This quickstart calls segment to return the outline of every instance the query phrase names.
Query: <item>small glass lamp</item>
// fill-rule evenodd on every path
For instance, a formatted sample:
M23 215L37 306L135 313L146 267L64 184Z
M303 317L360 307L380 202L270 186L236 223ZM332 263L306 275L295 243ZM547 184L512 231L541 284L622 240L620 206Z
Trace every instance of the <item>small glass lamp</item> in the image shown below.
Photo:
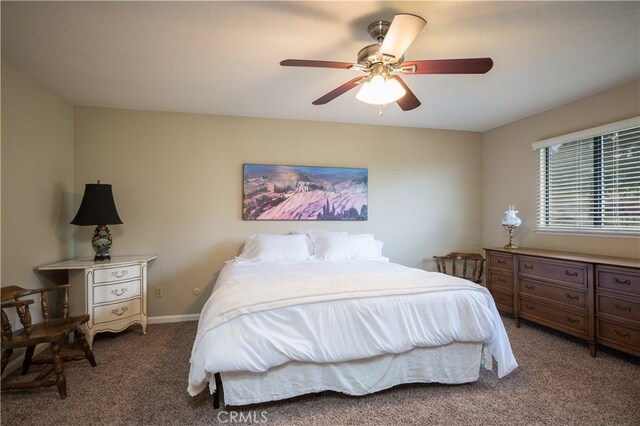
M96 184L86 184L82 201L79 209L71 224L82 226L94 225L96 226L92 240L92 245L96 253L94 259L96 261L102 261L111 259L109 252L112 242L112 238L107 225L123 223L118 214L112 192L112 186L109 184L101 184L99 180Z
M515 249L519 248L513 243L513 234L516 227L520 226L521 220L517 215L518 211L516 210L514 205L510 205L507 211L505 211L505 215L501 222L502 225L508 230L509 234L509 240L508 244L503 247L506 249Z

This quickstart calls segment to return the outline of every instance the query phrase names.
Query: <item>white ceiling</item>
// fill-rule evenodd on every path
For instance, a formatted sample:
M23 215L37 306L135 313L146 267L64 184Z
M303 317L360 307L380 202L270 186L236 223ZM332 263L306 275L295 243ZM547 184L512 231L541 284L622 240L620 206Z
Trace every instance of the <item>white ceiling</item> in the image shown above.
M2 2L2 53L53 90L78 105L244 116L483 131L640 77L640 2L159 2ZM495 66L487 75L437 75L405 76L405 80L422 102L422 107L404 113L395 105L388 105L380 118L376 107L355 100L355 89L324 106L313 106L310 102L354 77L354 71L279 66L279 61L289 58L354 62L359 49L373 42L366 33L367 24L378 19L390 20L397 11L418 14L429 22L406 53L406 60L478 57L493 57Z

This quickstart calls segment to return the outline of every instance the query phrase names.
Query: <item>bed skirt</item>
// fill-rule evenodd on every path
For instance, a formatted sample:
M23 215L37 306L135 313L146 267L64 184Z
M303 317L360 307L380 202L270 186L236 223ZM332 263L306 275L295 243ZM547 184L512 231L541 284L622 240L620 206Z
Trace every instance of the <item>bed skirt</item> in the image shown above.
M362 360L330 364L291 362L272 369L264 373L238 372L221 374L224 391L224 404L233 406L252 404L285 399L306 394L330 390L352 395L363 395L383 390L400 384L411 383L432 383L459 384L477 381L480 369L487 354L483 354L483 343L454 343L444 346L424 348L417 348L401 354L390 354Z

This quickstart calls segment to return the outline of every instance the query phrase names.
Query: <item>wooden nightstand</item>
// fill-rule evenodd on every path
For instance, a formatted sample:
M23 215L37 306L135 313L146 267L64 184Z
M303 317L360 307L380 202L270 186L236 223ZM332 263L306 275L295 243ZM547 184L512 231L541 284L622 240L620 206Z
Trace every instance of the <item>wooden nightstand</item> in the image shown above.
M85 330L87 342L92 346L94 334L105 331L119 332L134 324L140 324L144 334L146 334L147 320L147 264L158 256L152 255L142 255L138 256L122 256L112 257L110 261L97 262L90 259L74 259L38 267L40 271L53 270L69 270L69 283L73 285L70 294L70 311L71 315L87 313L90 317Z

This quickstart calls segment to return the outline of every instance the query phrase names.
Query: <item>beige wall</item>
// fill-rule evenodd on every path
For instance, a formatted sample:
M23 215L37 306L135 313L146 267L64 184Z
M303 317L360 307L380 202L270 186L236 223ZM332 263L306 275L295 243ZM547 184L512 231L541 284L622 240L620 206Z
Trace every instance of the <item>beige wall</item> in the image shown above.
M246 236L258 232L283 233L306 230L315 227L360 233L371 232L385 243L384 251L393 261L412 266L422 266L432 255L457 250L478 250L481 245L481 135L477 133L281 120L241 118L84 107L75 107L75 192L77 205L85 183L101 181L112 184L115 200L124 224L110 227L114 238L112 255L158 254L149 271L149 311L151 316L198 313L209 294L217 273L225 261L237 254ZM241 220L242 163L252 163L364 167L369 169L369 220L365 222L250 222ZM90 226L75 230L75 255L91 256ZM152 289L157 286L164 286L164 298L155 298ZM196 286L203 291L197 298L191 292Z
M2 85L1 100L1 146L2 154L1 174L2 238L1 281L3 286L15 284L26 287L36 288L60 280L60 276L54 274L42 275L34 270L37 266L72 256L72 232L68 222L73 203L73 129L74 115L73 106L21 70L17 66L3 58L1 72Z
M636 238L593 236L547 235L535 233L538 173L538 152L530 148L533 142L621 120L640 115L640 81L635 81L523 119L484 133L483 144L484 153L483 184L484 207L483 212L483 244L487 247L501 246L506 243L507 233L499 224L508 205L513 203L519 211L524 224L516 230L516 243L526 247L640 258L640 241Z

